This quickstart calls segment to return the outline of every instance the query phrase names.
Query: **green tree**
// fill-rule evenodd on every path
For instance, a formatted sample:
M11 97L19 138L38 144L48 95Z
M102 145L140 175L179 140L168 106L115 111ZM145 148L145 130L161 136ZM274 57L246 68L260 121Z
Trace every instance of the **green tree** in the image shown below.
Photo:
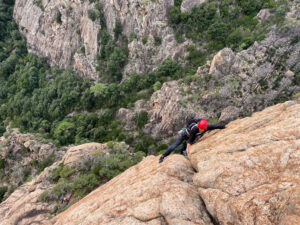
M148 119L148 113L145 111L139 111L141 112L137 112L135 116L134 121L135 121L138 128L142 128L146 123L147 125Z
M56 138L62 146L68 144L73 143L75 134L75 126L73 123L65 121L62 121L56 128L54 132L54 138Z
M92 9L89 9L88 12L88 18L92 20L93 21L95 21L97 17L97 16L96 12Z
M219 22L216 22L210 26L207 32L207 37L210 41L211 40L217 44L219 44L220 48L221 48L225 45L228 34L229 36L230 31L230 27L228 24L221 22L217 21Z
M0 204L3 200L4 196L8 189L6 186L2 186L4 187L0 187Z
M164 60L162 63L161 62L158 66L157 72L159 76L168 76L172 75L181 68L179 67L181 66L179 66L177 61L169 59Z
M120 34L121 34L122 30L122 26L120 20L116 20L115 27L113 31L114 31L114 37L116 41L118 39Z

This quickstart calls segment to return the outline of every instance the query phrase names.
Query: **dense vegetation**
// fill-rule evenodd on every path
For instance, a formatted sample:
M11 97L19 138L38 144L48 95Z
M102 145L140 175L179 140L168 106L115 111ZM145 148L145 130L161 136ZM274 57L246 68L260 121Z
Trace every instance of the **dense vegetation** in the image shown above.
M208 54L228 46L234 50L241 50L246 49L254 43L254 41L259 41L264 38L268 27L272 26L275 23L279 23L282 19L287 9L285 0L276 1L276 5L273 0L260 0L256 1L248 0L226 0L222 1L210 0L198 7L194 7L190 13L184 13L180 11L181 0L176 0L174 6L172 6L169 12L169 21L174 30L178 42L183 42L187 38L191 39L196 42L198 47L194 46L189 46L187 50L191 52L187 59L191 64L198 66L205 63ZM259 11L264 8L268 8L276 14L272 22L268 21L268 23L258 23L256 16Z
M13 2L2 1L0 5L1 13L0 66L0 129L1 135L5 130L5 126L9 124L22 130L20 131L38 133L45 138L52 139L59 145L67 145L73 143L79 144L84 142L93 141L104 142L112 140L123 141L128 139L128 143L132 143L132 137L127 136L127 131L122 128L122 123L113 121L115 111L120 107L130 107L137 99L148 98L158 84L167 80L168 76L175 74L180 68L176 62L168 59L160 64L156 70L147 74L133 74L122 84L117 83L120 71L126 60L118 58L125 56L126 48L117 47L116 43L120 36L120 24L117 23L113 40L105 30L100 34L108 38L101 38L103 46L99 56L99 72L110 75L104 78L108 83L97 84L93 85L90 81L79 78L71 69L63 70L56 67L49 67L44 58L39 58L33 54L27 52L25 41L17 30L17 26L12 19L12 12ZM155 141L141 133L139 137L143 151L148 152L145 143L155 144ZM137 129L141 127L141 123L137 122Z

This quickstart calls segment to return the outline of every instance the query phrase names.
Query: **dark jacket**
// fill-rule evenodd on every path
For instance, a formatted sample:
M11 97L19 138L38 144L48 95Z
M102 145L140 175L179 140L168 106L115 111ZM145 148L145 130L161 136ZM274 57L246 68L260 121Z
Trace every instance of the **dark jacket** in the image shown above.
M226 127L222 125L209 125L207 126L207 130L201 133L197 125L201 118L194 118L187 121L187 127L186 131L188 138L187 142L188 144L192 144L195 140L197 135L201 137L206 131L217 129L223 129Z

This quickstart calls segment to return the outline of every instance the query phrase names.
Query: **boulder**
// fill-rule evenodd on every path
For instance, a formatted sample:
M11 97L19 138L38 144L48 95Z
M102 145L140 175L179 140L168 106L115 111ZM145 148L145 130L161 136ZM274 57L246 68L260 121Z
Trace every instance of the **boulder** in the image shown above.
M109 149L106 144L94 143L88 143L72 147L68 149L66 153L63 157L61 162L65 164L63 165L67 165L71 166L75 163L80 161L82 158L87 157L92 157L95 153L100 151L103 152L107 152L110 150Z
M269 9L261 9L257 15L256 18L261 22L268 19L269 17L270 19L271 13L269 11Z
M48 203L38 202L38 197L45 191L51 189L54 185L49 182L48 179L51 170L57 167L59 163L55 163L50 167L46 168L42 173L31 181L24 184L13 192L5 201L0 204L0 214L1 216L0 225L10 225L17 224L21 225L34 224L43 224L47 221L50 214L50 208L48 205Z
M209 74L215 74L219 77L221 78L222 77L230 74L231 68L235 62L236 58L234 53L233 52L230 48L224 48L215 55L211 63L211 68L210 66Z
M294 77L295 74L293 74L295 73L290 70L288 70L287 72L286 70L285 76L288 77Z
M200 6L208 0L183 0L181 4L181 12L190 13L192 9L192 8Z

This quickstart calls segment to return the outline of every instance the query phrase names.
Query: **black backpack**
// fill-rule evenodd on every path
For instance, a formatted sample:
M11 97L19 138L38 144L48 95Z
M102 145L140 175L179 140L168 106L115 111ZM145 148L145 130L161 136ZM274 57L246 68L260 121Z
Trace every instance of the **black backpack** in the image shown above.
M195 117L187 119L186 124L186 128L190 129L196 124L197 125L200 120L201 120L201 118Z
M186 133L189 137L191 130L196 126L197 128L198 123L201 119L202 118L192 117L194 118L187 119L186 124Z

